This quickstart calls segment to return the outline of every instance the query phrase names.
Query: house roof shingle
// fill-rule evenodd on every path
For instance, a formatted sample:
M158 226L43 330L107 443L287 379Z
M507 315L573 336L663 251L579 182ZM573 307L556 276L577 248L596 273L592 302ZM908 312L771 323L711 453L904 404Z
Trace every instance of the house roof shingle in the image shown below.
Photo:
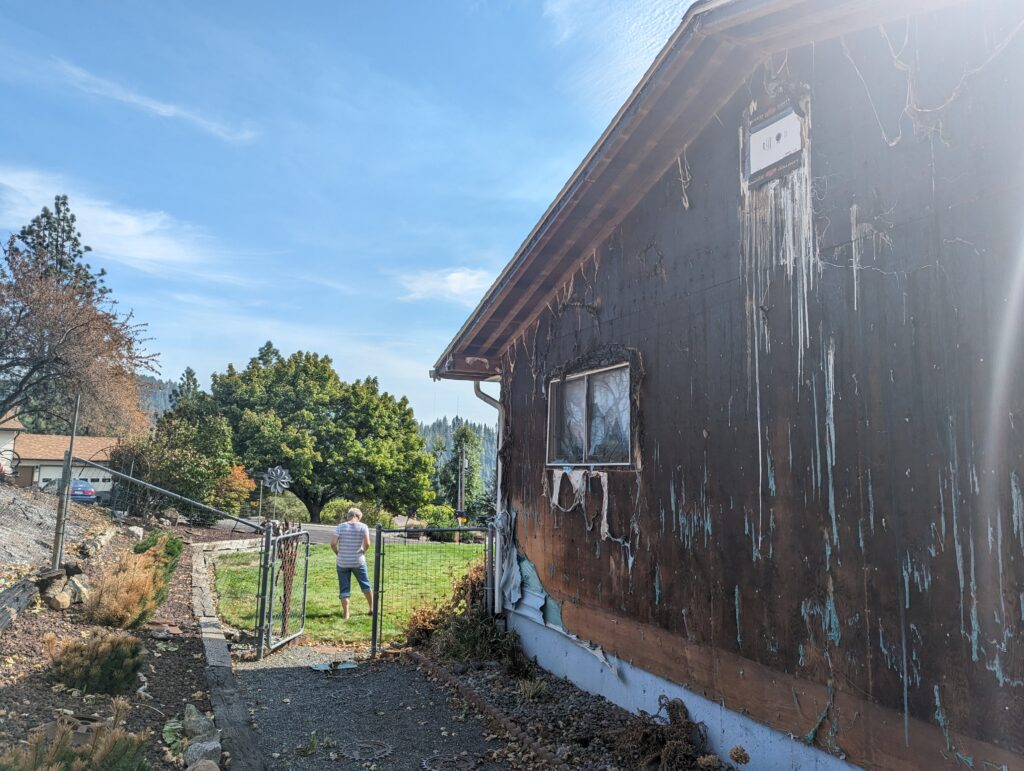
M21 462L30 461L63 461L64 454L68 448L70 437L66 435L49 435L22 433L15 439L15 451ZM119 440L113 437L80 436L75 438L74 452L76 456L98 462L109 461L110 452Z

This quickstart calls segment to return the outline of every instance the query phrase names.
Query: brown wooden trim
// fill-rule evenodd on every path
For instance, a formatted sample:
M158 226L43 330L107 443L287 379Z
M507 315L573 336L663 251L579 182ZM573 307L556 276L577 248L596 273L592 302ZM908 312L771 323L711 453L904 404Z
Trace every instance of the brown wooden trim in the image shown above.
M597 643L608 652L647 671L678 684L779 731L800 738L805 736L815 725L830 701L827 687L769 667L727 651L697 645L658 627L615 615L603 609L583 607L565 599L562 605L562 618L567 629L583 639ZM930 766L944 767L958 765L954 753L946 750L946 737L939 726L912 718L905 722L901 713L879 706L846 689L844 683L836 682L831 710L843 716L843 723L834 740L850 761L869 768L914 769ZM950 730L949 737L956 751L973 758L975 768L983 768L985 761L997 767L1024 768L1024 756ZM830 722L826 721L817 733L819 749L828 735ZM910 745L905 743L904 728L909 729Z

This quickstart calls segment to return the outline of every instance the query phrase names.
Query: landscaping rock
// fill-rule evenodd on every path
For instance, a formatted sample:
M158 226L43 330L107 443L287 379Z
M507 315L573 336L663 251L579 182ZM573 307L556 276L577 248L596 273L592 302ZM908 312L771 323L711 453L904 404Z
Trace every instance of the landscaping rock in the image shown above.
M65 561L64 566L64 573L69 577L80 575L84 572L82 566L77 560L71 559Z
M96 556L101 553L103 549L117 531L115 527L110 527L103 532L82 542L79 546L79 552L83 558L87 559Z
M182 727L185 734L190 738L203 737L211 734L215 732L216 728L213 721L201 712L192 704L187 704L185 710L184 718L182 722ZM215 759L219 761L219 753Z
M65 587L64 591L70 594L72 604L80 604L88 601L90 589L84 575L77 575L69 578Z
M42 595L47 606L54 610L64 610L70 607L72 603L72 594L62 590L54 592L48 592Z
M145 536L145 532L142 527L135 526L127 527L127 533L139 541L143 540Z
M40 591L44 593L51 590L55 592L59 591L64 587L67 577L66 571L59 569L51 569L47 568L39 572L33 579Z
M187 767L186 771L219 771L219 766L215 762L208 760L201 760Z
M210 761L215 764L220 760L222 750L219 740L209 740L191 743L186 749L183 755L184 762L190 767L204 760Z

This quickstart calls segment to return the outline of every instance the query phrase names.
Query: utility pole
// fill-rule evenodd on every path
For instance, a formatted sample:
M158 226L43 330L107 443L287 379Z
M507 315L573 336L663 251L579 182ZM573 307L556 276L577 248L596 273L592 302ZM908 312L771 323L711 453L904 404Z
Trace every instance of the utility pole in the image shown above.
M462 517L464 513L465 477L466 464L465 449L464 444L459 447L459 452L457 504L457 516Z
M65 455L58 502L56 523L51 563L51 568L56 569L60 568L63 560L65 531L70 490L75 436L76 437L81 395L76 396L75 408L68 450Z
M459 449L458 480L457 503L456 520L459 527L463 526L465 519L465 504L464 500L465 492L465 475L467 464L465 453L465 445L463 442ZM461 533L456 532L454 539L455 543L461 543Z

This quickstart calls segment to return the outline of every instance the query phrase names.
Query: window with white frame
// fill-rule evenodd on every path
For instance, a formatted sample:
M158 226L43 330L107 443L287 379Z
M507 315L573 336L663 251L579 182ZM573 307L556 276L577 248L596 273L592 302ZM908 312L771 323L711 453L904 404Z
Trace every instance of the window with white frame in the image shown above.
M547 459L549 465L629 465L631 461L630 450L630 367L626 364L567 376L549 383L549 402Z

